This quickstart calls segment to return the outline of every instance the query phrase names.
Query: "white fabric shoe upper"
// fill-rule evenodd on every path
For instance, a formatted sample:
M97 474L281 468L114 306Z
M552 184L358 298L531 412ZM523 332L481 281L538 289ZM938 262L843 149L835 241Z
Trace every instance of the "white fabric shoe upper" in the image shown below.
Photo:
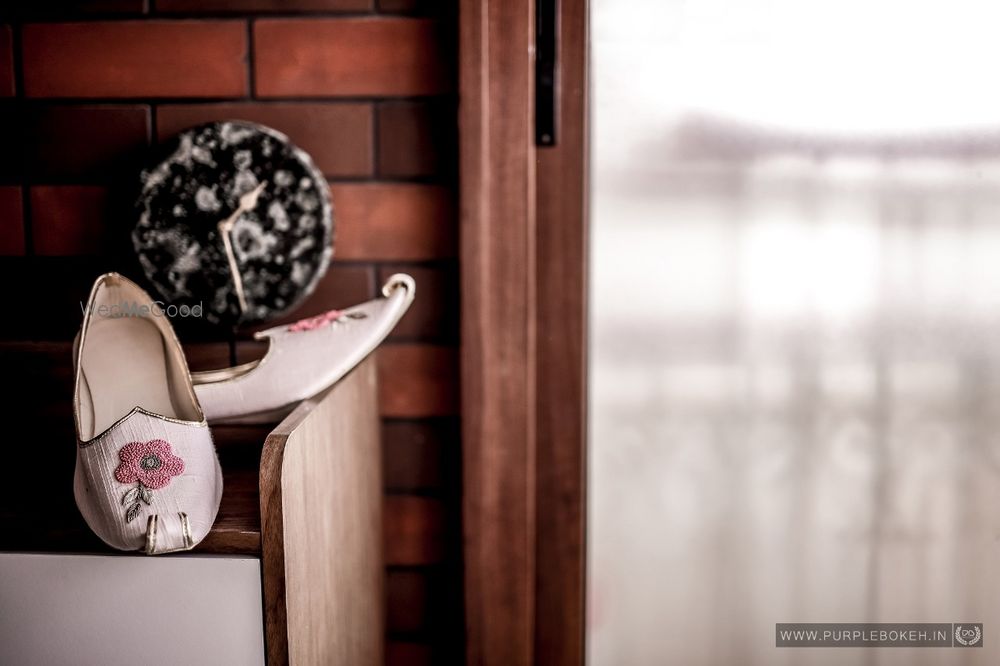
M392 276L382 289L384 298L259 332L256 337L270 342L266 355L258 361L218 371L190 374L183 352L170 324L141 288L117 273L108 273L95 280L74 349L74 413L78 438L74 490L77 505L89 527L110 546L122 550L140 550L153 554L191 549L208 534L217 515L224 481L206 420L254 422L278 417L340 379L377 347L408 309L416 293L413 278L402 274Z
M91 529L108 544L121 550L141 550L153 554L190 549L205 537L213 525L221 497L222 477L207 424L192 424L170 420L136 409L117 425L92 441L78 446L74 490L78 507Z
M217 514L222 492L222 475L210 433L194 392L183 352L167 318L157 314L152 300L140 287L116 273L99 276L92 290L74 351L75 380L74 407L78 439L74 491L78 507L90 528L108 545L121 550L142 550L152 554L191 549L208 534Z
M255 338L268 340L269 346L263 358L250 363L221 370L193 373L194 387L206 417L211 422L251 422L276 419L291 411L297 403L318 393L344 376L378 346L405 313L414 299L415 285L410 275L398 274L389 278L382 290L384 297L342 310L329 312L285 326L276 327L259 332Z

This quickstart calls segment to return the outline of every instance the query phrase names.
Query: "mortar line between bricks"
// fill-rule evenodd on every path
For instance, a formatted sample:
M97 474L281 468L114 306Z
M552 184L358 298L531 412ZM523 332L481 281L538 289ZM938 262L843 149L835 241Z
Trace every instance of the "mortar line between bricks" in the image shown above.
M25 102L32 104L67 105L125 105L132 104L189 105L193 106L219 104L325 104L336 105L340 104L409 103L429 103L451 100L457 101L457 96L450 92L419 95L315 95L248 97L244 96L189 97L180 96L94 97L53 96L49 97L24 97Z
M434 488L427 487L423 488L401 487L394 487L387 485L383 485L382 495L390 497L414 497L428 499L440 499L445 496L447 489L442 487Z
M25 99L24 86L22 35L22 24L8 24L11 32L11 47L12 65L15 83L15 90L14 97L17 101Z
M398 13L387 13L374 10L365 11L357 10L336 11L332 10L290 10L271 12L227 11L208 11L200 12L182 11L174 12L155 9L151 0L148 13L128 12L57 13L32 15L28 12L22 12L18 15L8 14L0 14L0 20L11 22L16 21L28 23L50 24L67 22L82 23L141 21L148 22L191 21L236 21L248 18L271 20L342 19L371 19L379 21L403 20L408 21L444 22L448 16L428 14Z
M147 122L148 126L147 130L148 132L147 143L150 148L154 148L159 145L158 134L158 108L156 104L150 104L146 107L149 109L148 120Z
M367 258L349 259L337 258L335 247L330 266L346 268L366 268L377 262L387 266L401 269L410 267L419 268L445 270L456 267L458 257L444 257L420 259Z
M374 178L367 176L327 176L328 184L370 184L374 185L385 184L406 184L447 187L452 183L444 177L426 176L391 176Z
M428 259L415 260L401 259L377 259L373 258L363 259L338 259L336 256L336 245L334 251L334 255L331 261L331 266L348 268L355 267L355 268L366 267L376 261L402 269L406 267L431 269L439 268L439 264L446 263L452 263L457 261L457 257L447 257Z
M344 176L323 174L329 185L408 185L428 187L442 187L448 190L451 182L440 178L420 176L408 177L394 177L375 180L368 176ZM72 175L68 176L44 176L32 177L26 176L21 179L8 182L0 181L0 185L14 185L37 186L41 185L62 186L82 186L111 187L115 184L114 180L102 175L91 178ZM157 148L155 129L150 141L149 148Z
M367 277L369 281L368 299L377 298L380 291L380 285L378 284L379 270L379 265L377 261L375 262L369 262L369 264L366 268ZM334 255L335 253L336 245L334 248Z
M432 573L436 570L442 569L446 566L442 563L429 563L427 564L386 564L384 568L390 572L396 572L403 573L407 572L416 573Z
M444 338L432 336L424 336L416 337L412 336L396 337L390 335L385 341L386 344L391 344L421 346L427 346L458 349L460 342L456 339L450 341Z
M390 631L387 627L385 637L387 643L395 642L422 645L430 648L437 647L433 640L433 635L427 630L398 632L400 631Z
M30 188L25 175L28 171L28 159L23 141L19 139L17 160L19 165L19 174L18 183L20 187L23 243L25 256L31 257L35 254L34 245ZM11 38L11 51L15 90L14 98L19 110L23 109L25 96L24 83L22 37L22 24L10 24Z
M255 17L248 17L246 33L247 39L247 54L246 58L247 70L247 81L248 87L247 96L248 100L254 100L256 96L256 88L255 65L256 58L255 49L255 40L254 36L255 30Z
M452 427L456 428L456 434L460 421L460 417L456 416L416 417L400 417L390 416L381 418L386 424L407 425L427 425L432 427L447 428Z
M372 123L372 133L371 142L373 173L374 178L378 179L382 169L380 155L380 143L381 124L380 120L382 103L381 101L374 101L371 103Z

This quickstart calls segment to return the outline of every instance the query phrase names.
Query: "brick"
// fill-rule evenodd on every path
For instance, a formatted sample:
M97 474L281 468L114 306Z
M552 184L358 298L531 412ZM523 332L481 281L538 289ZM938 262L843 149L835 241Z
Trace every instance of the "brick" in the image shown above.
M383 177L418 177L438 175L450 175L457 161L456 154L457 121L452 104L428 103L394 102L380 104L378 108L378 176Z
M242 96L247 93L246 49L246 23L234 21L98 21L82 23L50 23L25 25L23 31L23 63L26 95L30 97L128 98L141 97L225 97Z
M26 112L24 121L26 170L34 181L73 179L79 182L98 182L123 176L137 177L139 162L148 143L149 108L141 105L107 106L47 106L43 105Z
M156 6L157 12L184 12L188 13L201 12L283 12L306 11L366 11L371 9L372 0L157 0Z
M255 57L257 95L264 97L297 96L386 96L431 95L450 91L453 87L442 52L438 25L433 21L422 19L382 18L351 18L347 19L273 19L256 21L254 29Z
M45 18L61 18L102 14L113 14L117 15L128 14L145 14L148 10L148 0L65 0L51 1L35 3L11 3L12 6L0 8L0 12L7 12L11 15L22 19Z
M0 99L0 183L7 184L20 184L23 180L24 174L22 154L24 116L22 112L22 106L17 100L9 99Z
M438 186L392 183L372 183L368 184L334 184L331 188L337 232L335 242L335 255L341 259L423 260L455 257L457 252L457 235L453 195L448 189Z
M247 340L242 340L237 343L237 364L241 364L246 363L263 358L266 352L269 347L269 343L265 341Z
M121 262L102 256L87 256L27 257L7 257L0 261L0 283L14 285L31 285L31 289L8 289L4 300L9 312L30 312L32 316L0 317L0 336L5 339L34 340L71 340L78 331L81 321L80 302L86 302L94 277L109 270L122 269Z
M445 556L445 536L446 526L444 505L440 500L413 496L392 495L385 497L383 507L384 552L386 565L426 565L441 562Z
M0 25L0 97L7 97L15 95L15 80L13 63L12 42L12 34L10 25Z
M249 335L255 331L289 323L334 309L340 309L361 303L372 298L373 290L373 272L369 267L359 266L346 266L333 263L310 295L303 304L292 312L281 318L263 323L246 331Z
M326 175L332 177L369 177L373 171L373 113L370 105L349 103L224 103L192 105L164 105L157 109L157 139L162 141L189 127L208 122L232 119L241 119L266 125L287 134L294 143L311 155L318 168Z
M274 424L262 423L264 424L212 424L212 438L217 450L221 453L225 450L240 448L256 448L255 457L259 463L261 445L274 428ZM184 345L188 363L191 364L191 357L188 351L188 345ZM228 367L228 359L225 365L216 367Z
M457 349L449 347L413 344L388 344L381 347L378 356L380 413L385 417L413 418L454 415L458 413L458 374Z
M426 644L414 642L406 642L389 640L386 644L385 666L429 666L433 663L431 647Z
M389 634L414 634L426 631L429 623L429 618L434 612L431 603L431 582L425 570L394 570L388 572L386 578L386 628Z
M30 196L32 216L32 234L35 254L50 256L85 255L101 254L107 250L107 236L106 213L109 195L105 188L93 186L37 186L30 189Z
M450 420L443 423L437 420L405 421L390 420L383 423L382 432L383 454L383 477L386 490L392 492L440 492L450 481L446 455L458 453L457 429Z
M441 0L376 0L378 12L387 13L416 14L428 15L437 14L442 14L451 8L451 3L445 2Z
M258 509L257 486L252 480L256 475L251 473L249 480L242 474L243 470L252 470L259 469L262 447L263 443L274 428L274 423L259 425L211 425L212 438L223 470L231 475L235 470L237 476L243 479L243 483L250 481L244 488L248 494L243 510L256 513ZM244 524L251 523L257 519L257 515L252 516L244 514Z
M72 395L73 379L71 343L47 343L18 341L0 343L0 364L6 376L17 379L17 390L8 390L5 395L5 413L19 417L11 420L14 431L4 433L10 442L31 440L21 439L22 434L31 437L36 441L59 441L54 436L68 435L71 442L73 438L72 402L66 397ZM62 461L66 467L73 465L51 451L45 454L31 453L31 447L11 447L5 464L28 463L37 468L41 459L58 466ZM8 478L0 492L0 502L20 496L11 492L14 483ZM48 308L39 306L42 301L38 300L31 312ZM29 469L26 465L17 469ZM4 317L9 320L19 317ZM81 312L77 308L77 319ZM5 523L5 530L11 527Z
M25 251L25 246L23 212L21 187L0 186L0 255L5 256L23 255Z
M199 343L187 343L183 345L186 360L190 371L195 372L230 367L230 351L228 342L201 342Z
M417 11L423 3L421 0L376 0L377 8L379 12L392 13L408 13Z
M78 0L72 3L75 9L83 13L145 13L148 9L148 0Z
M452 342L457 341L459 325L459 287L457 271L452 268L433 268L400 264L392 264L379 267L378 283L382 284L394 273L402 272L413 276L417 286L417 296L407 312L389 336L389 340L414 340Z

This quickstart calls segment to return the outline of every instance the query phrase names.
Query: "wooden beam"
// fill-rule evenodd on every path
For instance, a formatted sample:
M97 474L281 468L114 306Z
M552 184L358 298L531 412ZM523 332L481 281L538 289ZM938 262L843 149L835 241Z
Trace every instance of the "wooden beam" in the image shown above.
M538 149L537 172L538 359L537 424L537 527L539 535L536 551L536 612L535 663L550 666L582 665L584 661L585 601L585 560L587 352L586 319L587 287L587 84L588 2L584 0L558 0L557 144Z
M534 663L535 508L536 254L533 100L533 64L534 4L529 0L460 0L460 114L462 315L463 511L467 664L516 666Z

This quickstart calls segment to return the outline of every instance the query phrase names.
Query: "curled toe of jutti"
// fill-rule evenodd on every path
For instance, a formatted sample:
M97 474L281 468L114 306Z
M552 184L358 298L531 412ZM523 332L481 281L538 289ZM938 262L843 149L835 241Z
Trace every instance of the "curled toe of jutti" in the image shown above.
M257 333L256 337L268 343L267 351L260 360L224 369L193 373L195 389L208 421L215 423L257 423L275 421L288 414L299 402L315 395L340 380L379 346L407 311L414 299L416 287L413 278L405 274L394 274L382 287L382 297L349 308L333 310L286 325L278 326Z

